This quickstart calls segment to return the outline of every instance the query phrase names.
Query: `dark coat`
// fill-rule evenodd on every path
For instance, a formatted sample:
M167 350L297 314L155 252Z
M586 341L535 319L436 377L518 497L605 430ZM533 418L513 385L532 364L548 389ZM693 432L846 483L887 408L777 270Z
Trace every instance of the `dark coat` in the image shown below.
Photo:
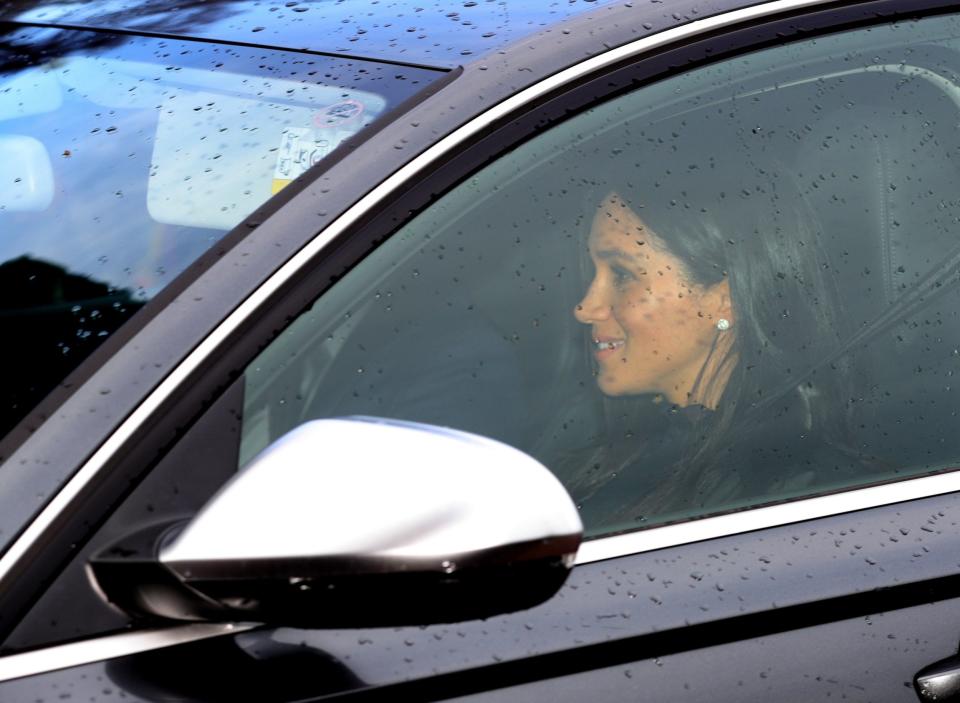
M802 399L791 393L781 404L770 407L761 418L748 421L734 419L719 445L701 453L718 428L718 414L701 406L680 407L650 401L650 397L631 400L637 407L622 413L611 424L606 443L568 458L566 481L578 505L589 534L634 529L818 493L859 482L876 467L875 462L859 455L835 439L810 428Z

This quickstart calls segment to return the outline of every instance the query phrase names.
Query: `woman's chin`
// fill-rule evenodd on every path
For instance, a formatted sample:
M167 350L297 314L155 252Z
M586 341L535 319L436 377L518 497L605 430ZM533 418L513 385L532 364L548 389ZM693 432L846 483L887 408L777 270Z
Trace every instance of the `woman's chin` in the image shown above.
M608 377L602 374L597 377L597 384L600 391L605 395L613 397L629 394L629 391L617 379Z
M629 378L613 373L605 373L601 371L595 376L598 389L605 395L611 397L646 395L663 393L660 387L645 381L645 379Z

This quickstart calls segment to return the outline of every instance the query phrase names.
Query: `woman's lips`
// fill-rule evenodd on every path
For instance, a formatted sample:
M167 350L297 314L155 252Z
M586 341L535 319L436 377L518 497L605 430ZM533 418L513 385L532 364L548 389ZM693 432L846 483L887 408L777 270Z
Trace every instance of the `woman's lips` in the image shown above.
M626 340L613 338L595 337L593 340L594 357L599 361L607 358L616 354L618 350L624 346Z

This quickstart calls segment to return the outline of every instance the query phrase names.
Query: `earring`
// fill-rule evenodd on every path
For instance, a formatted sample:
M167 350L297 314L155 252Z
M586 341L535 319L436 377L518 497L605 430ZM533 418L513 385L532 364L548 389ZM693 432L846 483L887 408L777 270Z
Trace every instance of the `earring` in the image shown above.
M719 318L716 324L716 328L720 331L725 331L730 328L731 324L728 319L723 318Z

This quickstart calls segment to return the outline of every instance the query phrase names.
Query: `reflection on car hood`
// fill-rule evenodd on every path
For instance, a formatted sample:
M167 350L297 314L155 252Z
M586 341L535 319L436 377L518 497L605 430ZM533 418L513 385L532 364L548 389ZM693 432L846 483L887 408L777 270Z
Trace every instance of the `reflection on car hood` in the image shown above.
M467 58L492 51L570 17L610 4L611 0L417 0L373 0L369 3L338 0L315 0L256 2L249 0L217 0L186 2L167 0L117 0L49 3L41 0L12 0L0 3L0 19L30 22L156 32L173 35L314 51L343 53L380 59L440 66L458 65Z

